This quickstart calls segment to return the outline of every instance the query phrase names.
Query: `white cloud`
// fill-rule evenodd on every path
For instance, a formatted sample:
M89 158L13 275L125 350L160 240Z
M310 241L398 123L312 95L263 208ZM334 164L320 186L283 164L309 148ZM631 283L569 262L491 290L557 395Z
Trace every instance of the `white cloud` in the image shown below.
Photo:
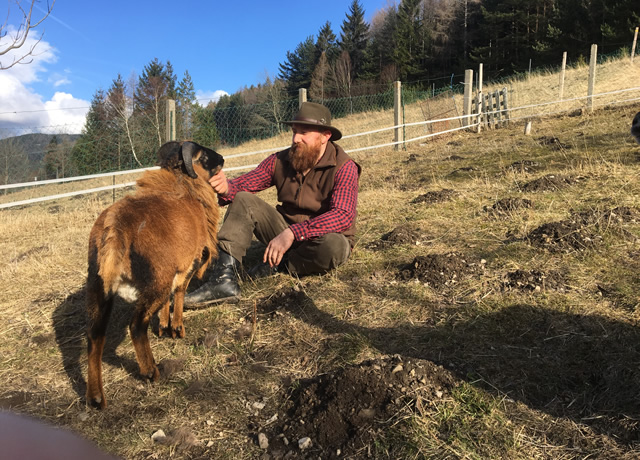
M33 132L54 133L80 133L90 102L75 98L69 93L57 92L47 101L29 85L45 80L52 88L70 84L71 80L65 75L58 73L47 75L48 65L57 62L57 50L42 40L36 47L33 56L27 58L28 63L15 65L5 70L0 70L0 138ZM35 33L28 37L22 48L10 51L2 57L1 63L6 67L28 52L37 41L39 34ZM16 32L9 29L9 35Z
M222 90L210 91L196 90L196 96L197 102L201 105L206 106L210 101L217 102L222 96L229 95L226 91Z

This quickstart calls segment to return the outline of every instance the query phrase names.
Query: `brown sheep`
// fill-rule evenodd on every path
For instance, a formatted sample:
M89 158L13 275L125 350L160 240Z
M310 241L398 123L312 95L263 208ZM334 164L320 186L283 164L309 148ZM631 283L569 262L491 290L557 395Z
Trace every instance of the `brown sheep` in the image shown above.
M89 318L88 333L88 355L87 404L100 408L106 407L102 378L102 358L108 321L116 294L135 304L129 329L142 377L155 381L160 375L153 357L147 334L149 320L159 311L159 334L167 333L174 337L184 337L185 331L182 315L184 295L192 276L202 277L212 259L217 258L217 235L219 211L216 194L207 180L221 170L224 161L221 155L212 150L191 142L168 142L159 149L160 169L146 172L138 181L135 194L123 198L101 213L90 232L88 258L88 272L86 290L86 304ZM170 318L170 304L173 296L173 316Z

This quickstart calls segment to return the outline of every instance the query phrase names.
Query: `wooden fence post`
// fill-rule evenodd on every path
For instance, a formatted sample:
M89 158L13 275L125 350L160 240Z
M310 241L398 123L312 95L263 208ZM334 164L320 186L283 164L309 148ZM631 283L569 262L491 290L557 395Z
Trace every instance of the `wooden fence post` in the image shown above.
M469 116L472 114L472 99L473 77L473 70L468 68L465 72L464 88L463 109L463 115L465 116L462 120L462 126L465 127L471 124Z
M301 103L307 102L307 89L305 88L300 88L299 91L299 107L303 104Z
M488 129L488 112L489 108L488 99L488 95L483 93L482 98L482 115L483 113L482 120L483 126Z
M482 111L482 100L483 96L481 92L479 92L475 100L475 113L477 114L476 123L477 123L476 132L479 133L481 132L482 120L483 116Z
M559 100L562 100L563 98L565 79L566 64L567 58L567 51L563 52L562 63L560 75L559 90Z
M400 150L400 143L404 141L403 129L400 125L403 123L402 116L402 100L401 81L394 81L394 127L395 125L394 134L394 142L398 142L393 149Z
M592 44L591 49L589 68L588 92L587 107L590 112L593 112L593 97L595 85L596 72L597 50L597 44Z
M636 26L635 30L633 42L631 52L631 63L633 63L635 54L635 51L637 43L638 32L639 28L637 27Z
M176 121L175 100L171 99L167 99L166 104L165 129L165 141L171 141L176 140Z
M487 106L488 112L487 110L488 118L488 124L489 128L494 128L495 124L494 119L495 121L495 116L494 105L493 96L491 92L490 91L487 95Z
M504 111L504 115L505 123L508 125L510 121L510 116L508 100L508 90L505 86L502 91L502 96Z

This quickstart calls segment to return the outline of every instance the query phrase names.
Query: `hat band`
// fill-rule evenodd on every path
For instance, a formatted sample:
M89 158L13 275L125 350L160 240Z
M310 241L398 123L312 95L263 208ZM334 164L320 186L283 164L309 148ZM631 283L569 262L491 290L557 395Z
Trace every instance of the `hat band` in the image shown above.
M296 117L296 119L292 122L298 122L311 123L319 125L326 125L326 123L323 118L320 120L307 118L301 117Z

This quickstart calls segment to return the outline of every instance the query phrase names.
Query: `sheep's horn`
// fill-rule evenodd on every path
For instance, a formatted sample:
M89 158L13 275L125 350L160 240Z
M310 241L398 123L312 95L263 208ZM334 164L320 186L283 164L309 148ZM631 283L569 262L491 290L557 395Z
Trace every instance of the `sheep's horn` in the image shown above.
M193 156L198 152L199 148L197 145L191 142L184 142L181 147L182 157L187 172L190 177L194 179L198 177L193 167Z

